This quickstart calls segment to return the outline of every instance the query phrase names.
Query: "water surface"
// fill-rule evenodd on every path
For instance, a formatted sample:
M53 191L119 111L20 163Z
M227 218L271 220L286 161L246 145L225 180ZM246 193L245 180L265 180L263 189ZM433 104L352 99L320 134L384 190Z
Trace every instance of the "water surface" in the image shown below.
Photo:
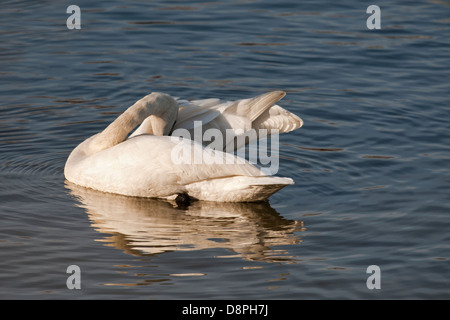
M448 125L450 113L449 1L377 2L382 11L381 30L367 30L366 23L368 2L344 1L334 4L322 1L244 1L198 2L174 1L136 1L77 2L81 10L81 30L66 29L68 1L6 1L0 12L0 299L45 299L450 299L449 284L450 143ZM306 124L297 131L280 137L280 175L292 177L297 183L272 196L267 204L225 204L195 203L186 209L167 202L101 194L69 184L63 177L64 163L72 148L91 135L100 131L128 106L153 90L184 98L244 99L270 90L284 90L288 93L280 105L302 117ZM80 266L82 290L69 290L66 285L68 265ZM369 290L366 285L368 265L379 265L381 272L381 290Z

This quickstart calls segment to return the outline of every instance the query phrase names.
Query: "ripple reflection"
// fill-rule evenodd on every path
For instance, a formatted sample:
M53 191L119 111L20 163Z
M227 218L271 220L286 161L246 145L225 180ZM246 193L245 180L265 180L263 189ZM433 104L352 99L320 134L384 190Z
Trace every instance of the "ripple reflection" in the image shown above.
M230 250L245 260L256 261L294 263L298 258L290 254L287 246L298 245L302 240L296 233L306 230L302 221L285 219L266 202L254 203L219 203L196 201L186 208L180 208L173 202L144 198L138 198L104 193L78 186L66 181L66 187L88 214L93 228L100 233L109 235L97 240L113 246L131 255L142 256L159 254L174 251L192 251L215 248L222 248ZM220 257L231 257L227 255Z

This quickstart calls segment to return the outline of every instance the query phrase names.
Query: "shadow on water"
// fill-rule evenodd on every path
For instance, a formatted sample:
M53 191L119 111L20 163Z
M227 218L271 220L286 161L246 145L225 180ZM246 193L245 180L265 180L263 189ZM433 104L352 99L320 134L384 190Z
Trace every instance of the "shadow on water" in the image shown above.
M132 255L139 256L145 256L177 251L194 251L213 248L223 248L229 250L245 260L254 261L295 263L298 258L290 254L287 246L298 245L302 240L296 233L305 230L304 223L298 220L289 220L282 217L268 202L248 203L221 203L197 201L193 202L188 206L180 206L175 202L154 199L130 197L105 193L78 186L66 181L66 187L79 203L78 206L84 208L89 217L92 228L106 236L98 240Z

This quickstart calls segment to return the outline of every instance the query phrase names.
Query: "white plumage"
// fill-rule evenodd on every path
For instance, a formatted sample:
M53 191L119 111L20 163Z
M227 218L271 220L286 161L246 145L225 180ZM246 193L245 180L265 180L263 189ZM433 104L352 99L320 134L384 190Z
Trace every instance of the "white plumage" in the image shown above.
M213 152L199 143L169 135L176 129L194 130L194 125L201 121L204 130L211 128L222 130L231 129L240 134L252 128L257 129L261 128L285 132L299 128L303 123L300 118L274 104L284 96L284 92L276 91L255 98L223 103L217 99L190 101L176 100L168 95L160 93L149 94L130 107L104 130L81 143L72 152L67 160L64 172L67 180L76 184L101 191L139 197L171 198L183 193L200 200L227 202L257 201L265 199L286 185L293 184L293 179L268 176L255 166L235 155L217 150ZM202 163L177 163L174 159L174 150L189 151L192 156L196 154L201 156ZM133 134L129 136L130 132L139 125ZM224 159L219 164L216 159Z

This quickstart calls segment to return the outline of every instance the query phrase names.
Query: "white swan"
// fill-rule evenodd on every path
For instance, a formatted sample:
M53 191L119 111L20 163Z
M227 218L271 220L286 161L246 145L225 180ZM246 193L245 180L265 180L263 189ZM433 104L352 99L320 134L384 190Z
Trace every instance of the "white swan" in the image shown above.
M168 95L160 93L152 93L139 100L122 114L104 130L81 143L71 152L64 169L65 178L73 183L100 191L140 197L173 198L181 194L186 194L195 199L222 202L238 202L263 200L287 185L293 184L293 179L268 176L252 164L229 153L217 151L213 154L203 146L190 140L168 136L177 122L179 126L194 119L202 119L202 113L206 123L219 128L226 122L226 118L221 121L217 120L217 110L210 110L205 100L201 103L193 104L192 112L188 111L187 102L181 102L180 113L177 101ZM247 113L249 123L254 126L269 126L271 114L279 115L283 109L277 106L273 112L269 110L285 93L277 93L277 100L263 98L240 100L218 111L230 111L220 113L232 118L242 117L242 109ZM205 160L201 163L175 163L173 157L174 148L191 151L190 155L199 155ZM137 125L141 125L130 139L126 137ZM301 119L295 116L297 123L293 128L302 126ZM221 164L216 161L218 156L224 160ZM237 125L238 121L234 121L232 127Z

